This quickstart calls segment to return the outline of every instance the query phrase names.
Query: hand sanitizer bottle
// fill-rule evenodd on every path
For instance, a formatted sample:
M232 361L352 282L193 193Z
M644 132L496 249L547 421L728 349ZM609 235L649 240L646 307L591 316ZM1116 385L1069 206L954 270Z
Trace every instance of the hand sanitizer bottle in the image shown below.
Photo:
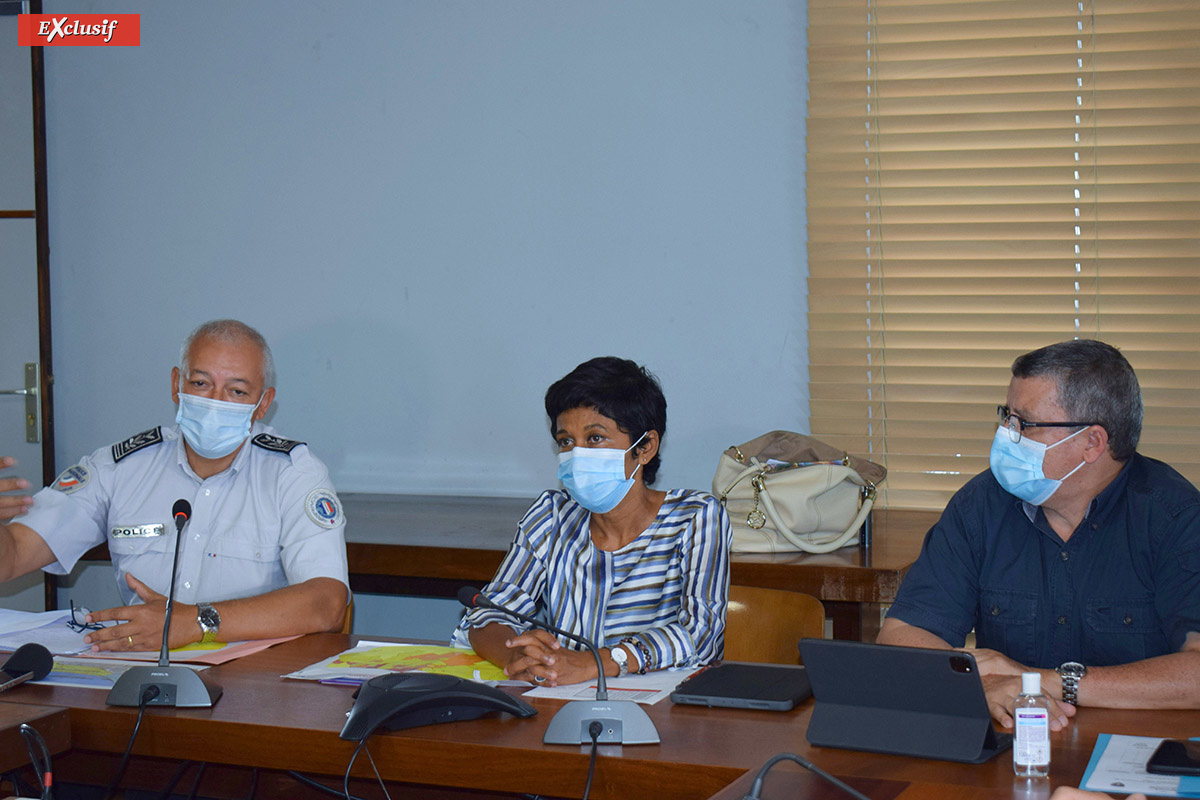
M1025 777L1044 777L1048 775L1050 759L1049 722L1049 702L1041 692L1040 674L1035 672L1022 673L1022 693L1015 699L1015 733L1013 747L1013 766L1015 775Z

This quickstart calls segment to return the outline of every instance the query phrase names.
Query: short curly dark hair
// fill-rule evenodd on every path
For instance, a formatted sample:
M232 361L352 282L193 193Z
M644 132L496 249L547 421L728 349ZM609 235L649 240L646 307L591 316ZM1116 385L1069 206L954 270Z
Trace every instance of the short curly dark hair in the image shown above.
M630 360L608 356L594 358L581 364L550 386L545 395L545 407L553 436L559 415L575 408L591 408L616 422L619 429L633 440L652 430L659 434L659 453L666 430L666 401L658 380L650 371ZM655 481L661 460L658 453L643 468L644 481L648 485ZM639 452L646 445L643 441L634 451Z

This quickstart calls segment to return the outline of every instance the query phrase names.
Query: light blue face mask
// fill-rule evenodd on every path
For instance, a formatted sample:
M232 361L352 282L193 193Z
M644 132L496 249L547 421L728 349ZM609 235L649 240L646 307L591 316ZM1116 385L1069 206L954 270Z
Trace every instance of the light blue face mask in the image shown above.
M558 479L577 503L593 513L607 513L616 507L624 498L633 485L635 475L641 464L636 467L629 478L625 478L625 454L636 447L645 437L645 432L629 449L575 447L559 454Z
M253 420L253 415L262 399L254 405L216 400L180 392L176 421L188 444L195 453L204 458L211 459L223 458L233 452L248 438Z
M1023 436L1019 442L1012 442L1008 429L1002 426L996 431L990 453L990 468L993 475L1005 490L1030 504L1039 506L1048 501L1059 488L1063 482L1087 463L1083 461L1060 479L1048 479L1044 472L1044 458L1047 451L1067 441L1088 428L1082 429L1051 445L1046 445Z

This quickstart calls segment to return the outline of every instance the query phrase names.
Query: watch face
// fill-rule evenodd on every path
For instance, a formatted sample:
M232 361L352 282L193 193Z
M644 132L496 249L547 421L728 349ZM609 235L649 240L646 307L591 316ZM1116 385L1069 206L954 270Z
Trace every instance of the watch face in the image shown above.
M198 618L203 629L216 629L220 623L220 618L214 607L210 606L204 606L199 611Z
M1068 662L1061 665L1058 669L1060 676L1066 676L1078 678L1082 677L1086 674L1087 670L1085 666L1077 662Z

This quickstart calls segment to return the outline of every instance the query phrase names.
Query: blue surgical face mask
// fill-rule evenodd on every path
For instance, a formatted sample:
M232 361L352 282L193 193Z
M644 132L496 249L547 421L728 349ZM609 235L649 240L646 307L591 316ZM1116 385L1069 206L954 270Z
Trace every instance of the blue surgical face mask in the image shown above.
M1067 478L1083 467L1087 461L1083 461L1060 479L1048 479L1044 472L1044 459L1046 451L1062 444L1087 429L1083 429L1051 445L1040 443L1023 436L1019 442L1012 442L1008 429L1001 425L996 432L990 453L990 469L995 478L1006 491L1031 504L1039 506L1049 500Z
M187 394L180 390L176 421L187 443L195 453L204 458L211 459L223 458L233 452L248 438L253 420L253 415L262 399L252 406L248 404L223 401Z
M645 432L629 449L575 447L559 454L558 478L574 500L586 509L594 513L607 513L616 507L624 498L632 487L639 463L629 478L625 478L625 454L636 447L645 437Z

